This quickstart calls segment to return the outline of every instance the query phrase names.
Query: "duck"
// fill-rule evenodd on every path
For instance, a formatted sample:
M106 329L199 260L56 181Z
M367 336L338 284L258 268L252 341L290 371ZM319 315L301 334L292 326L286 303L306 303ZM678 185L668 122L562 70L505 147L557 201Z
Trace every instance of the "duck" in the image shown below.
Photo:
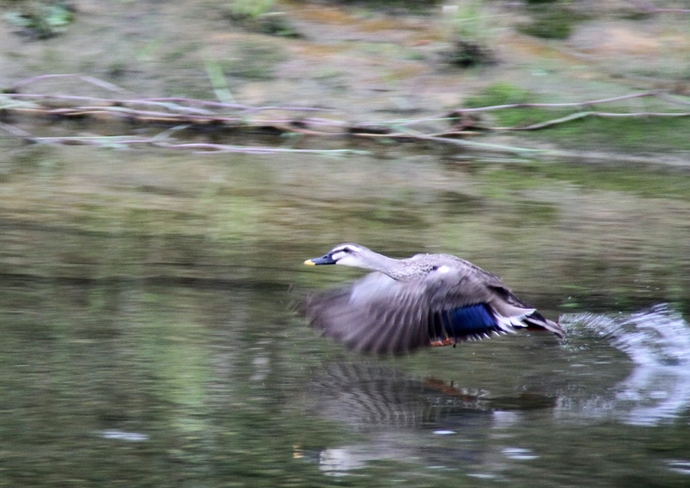
M544 317L533 307L521 300L495 275L461 258L448 254L419 254L403 259L391 258L354 243L344 243L336 246L324 256L305 260L304 264L309 266L342 265L374 271L347 286L308 295L304 300L303 309L309 324L324 335L342 343L351 350L382 355L399 355L430 346L446 346L515 332L519 329L547 330L562 339L566 334L561 325Z

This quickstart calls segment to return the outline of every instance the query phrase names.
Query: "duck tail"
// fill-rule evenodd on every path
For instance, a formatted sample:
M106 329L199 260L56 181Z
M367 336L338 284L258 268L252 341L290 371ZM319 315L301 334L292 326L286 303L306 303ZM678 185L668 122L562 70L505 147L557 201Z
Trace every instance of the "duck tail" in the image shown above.
M542 316L539 312L536 311L531 314L523 319L523 322L527 325L529 329L541 329L549 331L561 338L565 337L565 331L561 325Z

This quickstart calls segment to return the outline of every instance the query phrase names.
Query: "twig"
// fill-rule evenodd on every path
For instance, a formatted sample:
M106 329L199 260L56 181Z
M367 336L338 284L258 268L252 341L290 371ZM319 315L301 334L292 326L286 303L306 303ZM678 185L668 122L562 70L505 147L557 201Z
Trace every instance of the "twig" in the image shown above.
M19 81L10 87L10 91L18 91L19 88L33 83L47 79L64 78L76 78L102 88L119 93L132 93L128 90L126 90L113 84L87 75L71 74L48 74L34 77Z
M16 137L22 138L30 142L33 140L33 136L26 131L22 129L9 124L4 123L0 122L0 129Z
M452 121L456 119L458 115L510 109L537 108L555 108L586 107L600 104L609 103L632 99L650 97L655 97L668 103L686 106L690 104L690 100L686 101L662 92L652 92L650 91L614 97L576 102L554 103L523 103L505 104L471 108L457 108L449 113L435 115L422 118L403 121L393 121L388 124L396 124L401 127L407 127L421 124L427 122Z
M326 109L311 107L285 106L274 106L252 107L244 105L226 104L201 100L175 98L163 99L158 98L150 99L112 99L82 96L35 94L21 94L13 93L0 95L0 100L29 99L46 100L83 101L101 105L96 106L100 109L113 109L124 106L133 105L151 105L166 108L172 111L188 112L212 116L217 112L181 105L175 102L196 102L196 105L206 105L221 108L230 108L240 110L241 115L263 111L325 111ZM85 109L85 107L72 107L76 109Z
M526 148L473 141L436 135L412 134L403 133L381 134L365 134L355 134L356 137L371 139L384 139L386 138L396 140L419 141L426 141L444 144L445 145L452 145L475 150L499 153L521 154L528 153L543 153L547 150Z
M366 154L366 151L347 149L326 150L322 149L302 149L240 146L206 143L177 143L179 144L161 142L157 142L153 144L164 148L179 149L194 149L196 154L219 153L229 152L234 153L259 154L291 153L312 154L331 154L335 155L344 154Z
M682 100L676 97L674 97L666 93L659 93L657 96L659 99L670 103L682 105L690 105L690 100Z
M139 122L143 124L163 124L171 127L152 137L110 136L63 137L36 137L20 128L3 123L0 127L4 132L31 142L45 144L85 144L106 147L129 147L142 144L173 149L190 150L200 153L233 152L264 154L287 152L340 154L354 152L350 150L325 151L321 150L280 148L260 146L251 147L215 143L177 141L171 136L185 129L204 127L233 130L268 130L273 133L310 136L404 141L450 145L476 151L489 151L497 153L523 154L544 153L540 150L467 140L467 137L482 131L518 131L537 130L589 117L615 118L688 117L690 112L619 112L584 110L553 119L522 126L504 127L476 127L474 117L462 117L467 114L492 111L528 108L558 109L571 108L592 108L598 105L635 99L653 97L664 103L688 108L690 100L661 92L647 91L627 95L576 102L558 103L515 103L472 108L458 108L452 112L410 120L394 120L376 123L356 124L341 120L316 117L291 117L282 114L263 119L255 115L261 112L310 112L327 110L315 107L273 106L254 107L242 104L174 97L112 99L85 96L13 93L0 94L0 109L4 113L23 113L70 118L94 116ZM87 76L60 74L34 77L13 84L14 90L45 79L73 77L106 89L121 92L126 91L110 83ZM438 128L443 122L448 129Z
M239 104L232 104L205 100L182 98L177 97L175 98L156 98L136 100L130 100L127 102L134 103L173 102L182 102L192 104L221 108L227 108L241 110L247 112L252 112L273 110L280 111L311 111L326 112L332 109L317 107L289 106L271 106L255 107Z
M587 112L580 112L563 117L522 127L518 126L502 128L493 128L493 130L536 130L563 123L588 117L615 118L633 118L656 117L690 117L690 112L676 112L664 113L650 112L628 113L616 113L589 111Z
M170 149L192 149L195 153L202 154L230 152L235 153L258 154L290 153L339 155L350 154L366 154L366 151L350 149L337 149L333 150L319 149L303 149L243 146L207 143L177 143L169 136L173 133L183 129L187 126L174 127L152 137L145 138L133 136L103 136L99 135L87 136L63 136L37 137L24 130L11 125L0 122L0 129L14 136L19 137L31 143L53 145L87 145L107 148L120 147L126 147L145 144Z
M455 110L456 113L469 113L489 111L520 108L557 108L580 107L608 103L637 98L650 97L655 97L659 94L655 92L644 92L633 94L615 97L578 102L554 103L522 103L506 104L472 108L460 108Z

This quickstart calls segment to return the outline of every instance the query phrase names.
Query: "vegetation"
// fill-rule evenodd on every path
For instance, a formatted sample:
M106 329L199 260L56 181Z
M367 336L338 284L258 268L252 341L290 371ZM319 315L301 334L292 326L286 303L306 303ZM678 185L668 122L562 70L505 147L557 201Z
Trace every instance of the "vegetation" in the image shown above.
M488 87L480 93L466 100L464 106L468 108L476 108L492 106L527 104L537 102L537 97L528 91L506 82L498 82ZM546 120L554 115L543 108L525 108L509 108L495 112L495 117L499 126L506 127L522 126L542 120Z
M574 25L579 21L583 20L584 16L570 7L569 3L561 0L530 0L525 8L530 17L528 22L518 26L518 30L526 34L537 37L549 39L566 39L571 35Z
M226 60L222 64L225 72L230 75L243 78L259 80L271 79L278 63L284 60L286 56L285 52L281 46L277 44L274 40L266 38L261 40L249 40L236 43L236 48L237 56Z
M459 5L447 7L446 10L452 17L450 21L453 47L447 54L447 61L452 64L464 68L494 63L495 58L492 47L494 40L490 22L491 16L483 0L467 0Z
M537 95L509 83L501 82L490 86L481 93L465 101L465 108L476 108L498 106L505 106L505 108L491 112L495 126L506 128L521 128L525 129L543 127L539 137L559 140L559 145L566 147L576 147L603 148L623 150L656 150L672 148L690 151L690 140L686 136L690 128L690 119L685 112L670 110L655 99L649 102L647 110L632 114L626 106L614 106L606 112L593 111L593 105L586 103L580 105L574 104L564 107L557 104L538 103L540 99ZM548 127L548 135L544 132Z
M411 12L424 11L437 6L441 3L441 0L337 0L333 0L333 3L351 4L379 10L392 11L406 11Z
M67 25L73 22L74 18L74 9L67 4L59 3L50 4L40 3L24 5L20 10L11 10L3 15L4 20L13 25L21 28L24 33L33 37L41 39L46 39L54 36L64 31Z
M228 4L228 11L231 17L239 20L254 19L262 15L269 13L275 4L275 0L231 0Z
M281 12L274 11L276 0L233 0L228 3L226 12L229 18L242 24L245 28L266 34L284 37L300 37L299 33L291 24L285 15Z

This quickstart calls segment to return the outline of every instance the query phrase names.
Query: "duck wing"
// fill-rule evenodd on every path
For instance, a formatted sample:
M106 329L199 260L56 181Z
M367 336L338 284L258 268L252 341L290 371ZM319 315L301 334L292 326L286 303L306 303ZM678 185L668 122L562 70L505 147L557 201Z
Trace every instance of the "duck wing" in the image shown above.
M564 331L560 325L543 317L538 311L515 296L496 276L468 263L468 266L441 266L426 277L426 290L429 300L429 308L431 316L429 325L432 342L451 343L467 340L489 337L493 333L501 334L514 331L519 328L531 328L548 330L560 337L565 336Z
M446 345L512 331L520 327L544 328L561 335L563 330L556 324L543 318L535 309L524 304L507 289L498 278L476 267L460 267L440 266L422 279L409 281L397 281L379 272L372 273L349 286L308 297L305 303L306 316L312 326L323 331L325 335L343 343L352 350L382 354L399 354L430 345Z
M324 335L344 343L348 348L363 352L372 352L380 354L398 354L429 345L426 309L423 302L423 290L406 282L397 281L382 273L374 272L347 287L309 296L305 303L306 316L312 326L323 331Z

